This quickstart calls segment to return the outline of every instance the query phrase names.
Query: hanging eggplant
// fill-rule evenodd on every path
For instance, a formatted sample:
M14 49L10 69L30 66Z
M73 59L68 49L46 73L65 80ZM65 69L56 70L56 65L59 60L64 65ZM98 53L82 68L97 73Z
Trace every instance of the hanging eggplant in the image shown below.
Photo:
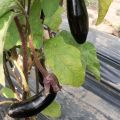
M71 33L76 41L77 43L82 44L86 41L87 36L89 28L88 17L88 15L86 7L84 0L67 0L67 14L69 25L71 32Z
M57 93L51 92L45 97L46 96L43 96L44 91L43 91L38 94L30 98L25 101L19 102L20 103L15 103L11 105L8 111L8 115L13 118L21 118L30 117L36 115L46 108L46 107L52 103L55 98Z
M51 89L53 88L51 88L48 95L46 97L44 94L44 90L43 90L37 94L24 101L23 101L16 103L11 104L8 111L8 115L13 118L24 118L33 116L38 114L39 113L51 104L54 100L57 94L58 93L56 93ZM39 71L39 83L42 84L40 85L44 87L43 82L44 77L43 77L41 73ZM44 64L44 60L41 60L41 63L45 68Z

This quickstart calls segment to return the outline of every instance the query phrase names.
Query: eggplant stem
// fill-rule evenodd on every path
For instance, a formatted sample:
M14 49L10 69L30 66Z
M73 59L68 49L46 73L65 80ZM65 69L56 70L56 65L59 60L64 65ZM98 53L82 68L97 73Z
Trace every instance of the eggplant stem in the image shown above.
M25 34L19 21L18 17L16 16L14 19L19 32L20 37L22 42L23 54L23 64L24 72L26 80L28 80L28 75L27 77L28 72L27 61L28 61L27 56L27 40L25 36Z
M28 37L29 41L29 45L34 58L34 63L35 61L36 66L39 70L43 76L44 77L46 77L48 74L47 70L42 66L36 54L35 49L33 45L32 36L30 34Z
M29 92L28 85L27 86L28 82L28 68L27 64L28 66L27 52L27 38L25 34L25 30L24 32L23 29L21 25L17 16L14 18L19 34L22 42L23 54L23 70L25 78L25 80L23 76L22 75L23 81L23 82L25 85L23 87L24 92L23 93L23 100L26 99L27 95L27 92ZM27 27L27 24L26 25Z

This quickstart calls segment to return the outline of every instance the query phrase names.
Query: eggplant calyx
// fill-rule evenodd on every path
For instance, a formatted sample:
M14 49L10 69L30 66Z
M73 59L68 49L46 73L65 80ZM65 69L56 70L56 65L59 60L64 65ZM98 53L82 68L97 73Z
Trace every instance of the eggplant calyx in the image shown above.
M61 90L62 86L60 86L58 79L55 74L51 73L50 73L44 78L43 83L44 83L45 93L46 95L49 94L50 89L51 89L56 93Z

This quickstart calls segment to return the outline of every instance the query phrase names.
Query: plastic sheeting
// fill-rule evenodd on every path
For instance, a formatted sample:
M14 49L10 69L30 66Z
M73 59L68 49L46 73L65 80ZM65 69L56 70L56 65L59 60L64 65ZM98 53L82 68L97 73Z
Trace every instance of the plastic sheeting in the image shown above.
M107 83L113 87L118 90L120 90L120 39L114 36L103 33L93 29L91 29L88 36L88 40L94 44L97 50L97 54L100 61L100 66L101 64L100 70L101 68L101 81L105 81L103 82Z
M120 73L119 75L120 71L119 68L120 70L119 63L118 65L113 61L109 59L106 58L108 57L104 57L104 56L99 54L98 57L100 59L101 71L101 77L103 78L100 78L111 82L115 84L118 84L119 86L120 80Z
M115 88L115 89L120 90L120 38L118 38L112 35L110 35L106 33L101 32L97 30L90 28L89 33L87 39L88 41L92 42L95 46L97 50L99 61L100 59L101 71L101 81L103 81L108 84ZM67 19L65 15L63 15L63 22L61 26L61 29L68 30L69 32L69 27Z

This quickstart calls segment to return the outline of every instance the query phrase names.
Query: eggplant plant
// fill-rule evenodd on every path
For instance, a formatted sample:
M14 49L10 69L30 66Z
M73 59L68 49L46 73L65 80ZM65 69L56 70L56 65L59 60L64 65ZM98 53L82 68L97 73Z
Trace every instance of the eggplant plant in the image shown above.
M2 94L7 100L0 102L0 105L9 104L8 110L6 114L13 118L23 118L26 120L35 120L37 115L41 112L45 115L52 117L59 117L61 114L61 108L59 103L55 101L56 96L58 92L62 91L62 84L69 85L76 87L79 87L84 84L85 78L85 72L87 68L92 74L97 78L95 79L100 79L100 69L99 60L97 59L96 52L94 45L87 41L87 36L89 28L88 23L88 15L86 6L84 0L67 0L67 13L68 23L70 27L70 31L61 30L59 29L62 22L62 18L61 16L64 11L64 0L52 0L50 3L50 0L0 0L0 59L0 72L1 74L0 83L2 87L1 92ZM99 10L98 19L96 24L99 24L103 19L112 1L110 0L106 3L106 0L99 0ZM30 79L31 71L35 71L35 79L32 80L36 82L35 86L36 90L33 96L30 86Z

